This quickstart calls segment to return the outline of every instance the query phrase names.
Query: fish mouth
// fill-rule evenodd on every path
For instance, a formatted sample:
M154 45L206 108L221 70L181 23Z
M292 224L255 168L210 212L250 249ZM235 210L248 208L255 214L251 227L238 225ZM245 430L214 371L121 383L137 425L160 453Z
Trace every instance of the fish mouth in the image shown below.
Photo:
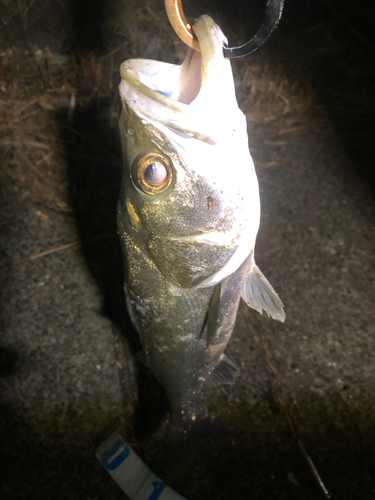
M120 94L129 107L142 117L163 124L172 129L190 136L205 140L210 143L217 143L217 136L228 132L223 130L223 122L228 123L226 109L238 110L235 94L233 78L229 60L224 58L223 51L223 45L227 40L219 28L210 17L205 15L198 18L194 26L194 30L198 39L201 51L189 50L184 61L180 66L151 60L139 59L131 59L121 64L120 71L122 80L119 88ZM221 125L218 126L218 117Z

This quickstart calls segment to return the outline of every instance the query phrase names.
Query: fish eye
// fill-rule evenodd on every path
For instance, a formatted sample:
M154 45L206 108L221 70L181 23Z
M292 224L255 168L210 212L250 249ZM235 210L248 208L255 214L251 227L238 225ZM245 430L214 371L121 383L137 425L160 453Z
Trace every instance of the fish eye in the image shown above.
M155 195L165 192L171 184L173 179L173 172L171 164L168 158L158 153L147 153L137 158L133 164L132 171L132 176L138 188L147 194Z

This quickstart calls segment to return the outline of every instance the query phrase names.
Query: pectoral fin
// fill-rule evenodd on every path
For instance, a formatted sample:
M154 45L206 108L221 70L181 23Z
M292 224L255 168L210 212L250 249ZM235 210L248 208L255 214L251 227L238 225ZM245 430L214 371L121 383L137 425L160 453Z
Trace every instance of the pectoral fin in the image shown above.
M261 314L263 310L271 317L276 320L283 322L285 321L285 314L282 303L276 292L257 266L254 264L246 280L242 294L243 299L249 307L256 310Z

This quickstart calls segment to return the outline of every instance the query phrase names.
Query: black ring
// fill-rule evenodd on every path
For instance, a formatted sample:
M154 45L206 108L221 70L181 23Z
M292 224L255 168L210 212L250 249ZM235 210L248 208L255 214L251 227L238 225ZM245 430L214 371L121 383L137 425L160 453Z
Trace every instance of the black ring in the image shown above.
M223 46L224 57L229 58L236 58L244 56L256 51L268 38L276 28L278 25L282 15L284 4L284 0L267 0L266 12L263 24L253 38L247 42L241 45L233 47Z

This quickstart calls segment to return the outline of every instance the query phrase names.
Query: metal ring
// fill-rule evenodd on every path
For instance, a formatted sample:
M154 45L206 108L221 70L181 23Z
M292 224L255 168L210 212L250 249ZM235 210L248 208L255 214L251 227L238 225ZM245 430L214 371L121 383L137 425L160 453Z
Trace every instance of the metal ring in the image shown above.
M172 26L176 33L184 43L195 50L200 51L199 43L185 17L182 6L182 0L165 0L165 6L169 20Z
M228 47L224 46L223 51L226 58L238 58L249 54L257 50L262 45L263 45L278 25L282 15L284 4L284 0L267 0L266 13L261 27L251 40L241 45L233 47Z
M227 58L238 58L250 54L259 48L269 37L278 25L282 15L284 4L284 0L267 0L266 12L263 24L253 38L247 42L241 45L233 47L224 46L223 49L224 56ZM173 28L182 41L195 50L199 50L199 43L185 17L182 6L182 0L165 0L165 6L169 20Z

